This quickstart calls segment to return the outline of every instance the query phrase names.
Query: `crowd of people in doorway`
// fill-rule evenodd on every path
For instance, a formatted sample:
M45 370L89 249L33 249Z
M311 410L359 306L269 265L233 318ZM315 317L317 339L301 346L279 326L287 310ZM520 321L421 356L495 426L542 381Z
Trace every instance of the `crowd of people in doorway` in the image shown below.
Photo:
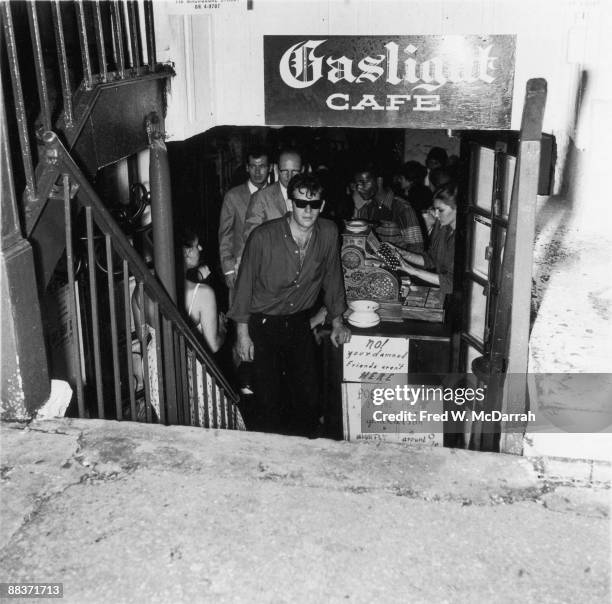
M344 194L339 194L331 166L306 167L298 150L285 148L274 158L264 147L254 147L247 152L246 181L228 190L222 202L218 231L220 263L229 299L228 317L219 312L214 291L206 282L211 270L202 262L200 241L195 233L184 229L179 238L184 267L184 309L213 354L220 350L227 338L226 348L230 348L243 401L242 412L249 430L317 437L324 430L320 404L320 379L316 352L317 332L325 323L332 344L338 347L350 340L351 334L343 319L346 305L340 257L340 233L346 220L361 219L377 225L380 237L395 248L400 259L400 270L425 283L440 287L442 295L452 292L458 185L457 169L442 148L432 147L424 165L412 160L399 167L392 176L384 178L373 162L355 162Z

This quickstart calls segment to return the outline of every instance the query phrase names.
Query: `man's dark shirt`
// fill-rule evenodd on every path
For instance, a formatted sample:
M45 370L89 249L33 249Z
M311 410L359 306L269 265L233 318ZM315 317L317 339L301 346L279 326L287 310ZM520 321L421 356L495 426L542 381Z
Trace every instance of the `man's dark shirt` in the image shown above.
M314 226L301 269L299 251L290 231L288 214L283 217L270 221L256 228L249 237L242 258L235 290L235 296L229 316L238 323L248 323L250 314L259 313L274 315L286 315L293 314L312 308L322 287L324 291L324 302L331 317L335 317L346 311L345 296L338 244L338 232L336 226L329 220L318 218Z
M391 221L396 223L400 230L401 234L384 239L403 249L418 253L422 252L424 248L424 238L420 223L416 213L410 204L402 198L396 196L390 191L380 191L356 212L358 218L367 220L372 222Z

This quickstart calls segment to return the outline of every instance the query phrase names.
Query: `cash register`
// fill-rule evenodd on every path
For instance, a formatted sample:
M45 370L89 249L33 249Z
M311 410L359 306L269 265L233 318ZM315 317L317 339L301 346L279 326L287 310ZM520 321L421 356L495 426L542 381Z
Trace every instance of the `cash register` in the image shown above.
M370 225L364 221L351 221L346 224L346 229L342 236L341 259L343 270L346 294L348 300L364 299L399 303L400 281L394 270L379 254L381 244Z
M358 300L373 300L380 303L380 316L383 321L401 321L405 319L413 319L437 322L442 322L444 318L443 304L439 296L439 290L428 286L411 284L407 276L400 276L397 270L399 262L392 248L381 242L370 223L360 220L346 221L345 230L342 235L341 260L347 301Z

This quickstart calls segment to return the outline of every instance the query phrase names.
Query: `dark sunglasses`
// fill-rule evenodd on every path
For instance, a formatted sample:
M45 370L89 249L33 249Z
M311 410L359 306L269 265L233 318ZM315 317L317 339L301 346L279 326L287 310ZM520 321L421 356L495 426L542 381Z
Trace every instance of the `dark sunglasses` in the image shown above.
M297 208L304 209L309 206L314 210L319 210L325 201L320 199L318 200L300 199L290 198Z

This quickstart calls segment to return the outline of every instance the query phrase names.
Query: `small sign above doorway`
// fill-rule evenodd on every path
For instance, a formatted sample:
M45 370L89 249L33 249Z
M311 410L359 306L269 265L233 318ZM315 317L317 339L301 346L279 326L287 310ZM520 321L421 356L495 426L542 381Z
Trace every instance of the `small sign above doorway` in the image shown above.
M514 73L516 35L325 36L272 36L264 36L265 118L267 125L373 127L481 129L510 129Z

